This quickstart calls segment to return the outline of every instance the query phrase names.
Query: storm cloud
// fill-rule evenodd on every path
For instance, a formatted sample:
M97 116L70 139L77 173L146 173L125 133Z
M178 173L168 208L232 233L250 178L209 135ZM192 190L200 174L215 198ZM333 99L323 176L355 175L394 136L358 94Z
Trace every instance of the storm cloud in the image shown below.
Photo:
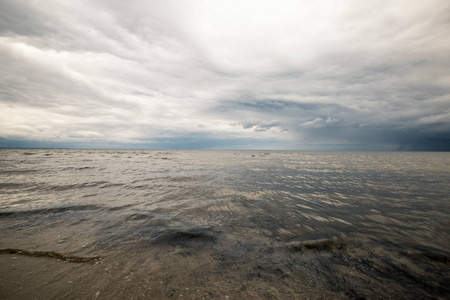
M360 150L450 150L450 2L445 0L421 1L245 1L161 1L40 1L0 0L0 147L202 148Z

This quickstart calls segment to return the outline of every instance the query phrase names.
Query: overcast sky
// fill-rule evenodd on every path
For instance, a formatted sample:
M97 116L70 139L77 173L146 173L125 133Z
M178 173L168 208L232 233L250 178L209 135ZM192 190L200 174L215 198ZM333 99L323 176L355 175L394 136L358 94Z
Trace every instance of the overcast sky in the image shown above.
M0 147L79 147L172 148L349 150L450 150L450 0L333 1L197 0L162 1L0 0Z

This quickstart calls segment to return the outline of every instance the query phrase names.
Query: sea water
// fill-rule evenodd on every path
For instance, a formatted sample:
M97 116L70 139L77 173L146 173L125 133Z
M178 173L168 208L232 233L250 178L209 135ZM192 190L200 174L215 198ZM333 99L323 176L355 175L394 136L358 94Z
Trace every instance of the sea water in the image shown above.
M336 298L348 299L425 298L445 298L449 296L450 214L450 153L410 152L204 151L22 149L0 149L0 257L8 263L0 266L0 296L13 299L57 298L122 298L151 299L179 297L190 299L261 298L271 299ZM8 273L14 274L14 280L8 280Z

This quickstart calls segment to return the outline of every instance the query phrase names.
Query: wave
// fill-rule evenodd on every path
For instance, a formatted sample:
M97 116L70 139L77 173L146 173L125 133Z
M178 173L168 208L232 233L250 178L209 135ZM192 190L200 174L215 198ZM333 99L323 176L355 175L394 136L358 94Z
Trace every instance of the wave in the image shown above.
M20 174L20 175L32 173L37 173L42 171L38 169L18 169L16 170L10 169L8 170L1 170L0 173L7 174L7 175L11 175Z
M113 183L106 181L94 181L90 182L70 184L59 184L55 185L51 184L36 183L24 182L18 182L0 183L0 189L6 190L10 190L25 189L30 192L33 191L54 191L59 192L63 191L97 187L102 189L117 186L123 186L123 183Z
M53 214L62 213L70 211L90 211L99 209L103 208L103 207L95 205L77 205L75 206L70 206L51 208L47 208L31 210L21 211L14 211L0 212L0 218L5 217L17 217L33 215L46 214Z

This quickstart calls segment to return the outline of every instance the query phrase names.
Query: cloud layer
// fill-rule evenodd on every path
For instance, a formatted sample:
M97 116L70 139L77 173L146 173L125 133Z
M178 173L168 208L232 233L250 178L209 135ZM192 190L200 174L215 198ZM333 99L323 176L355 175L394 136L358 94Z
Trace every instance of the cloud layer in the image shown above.
M0 146L36 146L170 148L351 149L360 150L450 150L450 1L436 0L414 3L398 0L386 2L374 1L182 1L38 1L0 0Z

